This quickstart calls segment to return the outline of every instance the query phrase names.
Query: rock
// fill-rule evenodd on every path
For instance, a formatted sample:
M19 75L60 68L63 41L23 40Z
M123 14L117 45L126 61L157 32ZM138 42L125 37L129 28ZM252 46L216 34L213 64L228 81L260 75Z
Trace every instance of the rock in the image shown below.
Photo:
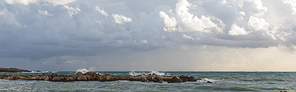
M211 83L213 82L207 81L207 83Z
M73 82L74 80L70 77L65 77L65 81L64 79L63 82Z
M198 80L195 78L196 77L190 76L186 79L188 79L188 81L192 82L196 82Z
M12 77L16 74L11 74L13 73L9 74L10 77Z
M97 73L97 75L101 75L103 74Z
M74 80L72 81L77 81L79 76L77 75L73 75L69 76Z
M163 83L163 80L159 77L154 77L153 80L154 82L159 83Z
M101 81L102 82L107 81L106 76L104 75L100 75L102 76L98 76L97 80Z
M141 82L148 82L150 81L145 78L142 78Z
M89 81L93 81L95 79L89 75L86 75L87 80Z
M117 81L118 79L119 78L115 75L111 75L113 76L106 76L107 81Z
M89 76L93 77L97 74L94 72L89 72L85 73L85 75L89 75Z
M31 78L31 76L27 74L28 75L24 75L26 76L24 77L28 79L30 76Z
M112 76L109 74L105 74L105 76Z
M195 82L198 80L194 77L192 76L187 77L189 76L179 75L181 76L177 76L184 82L188 82L186 81Z
M52 78L58 76L58 74L51 74L51 76Z
M150 75L152 74L148 75L146 79L150 81L154 81L153 80L154 77L152 76Z
M13 80L13 77L8 77L5 79L9 80Z
M129 81L140 81L145 77L134 76L132 77L130 77Z
M42 80L44 80L47 81L51 79L46 75L44 75L39 78Z
M168 83L181 83L182 81L179 77L173 76L175 77L171 77L173 78L169 80Z
M84 75L82 75L78 77L78 81L87 81L87 77Z
M0 68L0 72L30 72L32 71L20 69L14 68Z
M83 73L79 71L79 72L76 73L76 75L83 75Z
M64 78L56 76L52 78L51 81L56 81L54 82L62 81Z
M174 77L162 77L163 81L169 81Z

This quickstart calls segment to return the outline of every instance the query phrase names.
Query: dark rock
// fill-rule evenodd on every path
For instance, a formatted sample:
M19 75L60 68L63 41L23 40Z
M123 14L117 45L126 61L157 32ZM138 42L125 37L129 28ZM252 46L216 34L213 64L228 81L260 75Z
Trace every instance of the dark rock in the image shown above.
M86 75L87 80L89 81L93 81L95 79L89 75Z
M163 82L162 78L158 77L154 77L153 80L153 82L159 83L163 83Z
M213 82L207 81L207 83L211 83Z
M181 83L183 81L178 77L174 76L175 77L171 77L173 78L167 82L169 83Z
M77 81L79 76L77 75L73 75L69 76L74 80L72 81Z
M62 81L65 82L73 82L74 80L70 77L64 77L66 78Z

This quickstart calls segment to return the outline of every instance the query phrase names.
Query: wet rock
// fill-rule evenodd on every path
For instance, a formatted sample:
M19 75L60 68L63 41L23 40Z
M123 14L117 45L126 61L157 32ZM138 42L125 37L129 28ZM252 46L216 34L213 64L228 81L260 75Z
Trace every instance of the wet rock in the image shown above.
M110 76L106 76L107 81L117 81L118 79L117 75L114 75Z
M105 76L112 76L109 74L105 74Z
M149 80L145 78L142 78L141 82L149 82Z
M79 72L76 73L76 75L83 75L83 73L79 71Z
M101 75L103 74L97 73L97 75Z
M13 80L13 77L8 77L5 79L9 80Z
M173 76L172 79L169 80L168 83L181 83L182 81L179 77Z
M65 82L73 82L74 80L70 77L64 77L66 78L62 81Z
M141 77L137 76L133 76L132 78L131 76L129 80L132 81L140 81L145 77L139 76Z
M51 74L51 76L52 78L58 76L58 74Z
M93 77L97 74L94 72L89 72L85 73L85 75L89 75L89 76Z
M28 80L40 80L40 77L39 76L33 77L33 76L26 79Z
M75 81L77 81L79 76L77 75L70 75L71 78Z
M56 76L52 78L51 81L58 82L63 80L65 78Z
M43 75L39 78L42 80L43 80L47 81L51 79L46 75Z
M169 81L174 77L162 77L163 81Z
M163 82L162 78L158 77L154 77L153 80L153 82L158 83L163 83Z
M102 82L106 81L107 80L105 75L100 75L102 76L98 76L97 80L101 81Z
M78 77L78 81L87 81L87 77L84 75L82 75Z
M207 81L207 83L211 83L213 82Z
M87 80L89 81L93 81L95 79L89 75L86 75Z
M183 75L179 75L178 77L184 82L190 81L188 82L196 82L197 80L198 79L192 76L188 76L190 77Z

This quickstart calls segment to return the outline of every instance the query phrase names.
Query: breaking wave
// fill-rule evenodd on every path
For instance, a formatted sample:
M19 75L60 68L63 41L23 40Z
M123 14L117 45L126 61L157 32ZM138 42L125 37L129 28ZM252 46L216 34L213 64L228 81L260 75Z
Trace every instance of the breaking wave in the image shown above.
M144 74L147 75L155 73L155 74L160 75L165 75L169 76L171 74L167 73L167 75L165 72L153 71L133 71L129 72L129 74L135 76L136 75L140 75Z

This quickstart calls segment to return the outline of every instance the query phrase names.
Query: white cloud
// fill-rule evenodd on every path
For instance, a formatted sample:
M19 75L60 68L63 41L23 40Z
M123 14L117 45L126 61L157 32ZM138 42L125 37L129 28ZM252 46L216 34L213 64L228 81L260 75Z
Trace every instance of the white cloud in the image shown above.
M245 27L240 27L235 24L233 24L230 31L229 30L229 35L246 35L250 33L248 32L246 32L244 28Z
M113 19L114 17L114 22L120 24L129 23L127 22L132 22L132 19L128 17L126 17L122 15L116 14L112 14Z
M207 32L211 31L210 28L214 28L218 26L210 20L210 17L205 17L207 16L202 15L200 19L196 16L195 16L189 12L189 8L193 5L192 4L185 0L178 0L180 1L176 4L176 8L175 11L177 16L177 20L179 25L179 31L196 31Z
M101 14L107 17L108 17L108 13L103 10L105 9L101 9L97 6L96 5L96 10Z
M4 1L8 4L22 4L27 5L31 3L35 3L39 1L40 0L6 0Z
M251 16L249 19L248 25L257 31L260 30L267 30L269 26L269 22L268 24L263 18L259 18L257 17Z
M169 31L173 31L177 30L176 26L177 24L176 19L173 17L170 18L165 12L161 11L160 10L159 15L160 17L164 19L165 29L164 27L165 30L171 32Z
M181 35L184 37L182 38L194 40L194 38L185 34Z
M64 7L68 10L68 14L72 17L74 15L78 14L78 12L82 11L78 8L75 8L68 6L65 5Z
M292 7L292 13L290 14L296 15L296 0L282 0L283 3L288 4Z
M53 14L48 13L48 11L47 10L41 11L43 10L38 10L40 14L43 14L49 16L53 16Z
M78 0L42 0L42 1L54 4L61 5L65 5L76 1Z

